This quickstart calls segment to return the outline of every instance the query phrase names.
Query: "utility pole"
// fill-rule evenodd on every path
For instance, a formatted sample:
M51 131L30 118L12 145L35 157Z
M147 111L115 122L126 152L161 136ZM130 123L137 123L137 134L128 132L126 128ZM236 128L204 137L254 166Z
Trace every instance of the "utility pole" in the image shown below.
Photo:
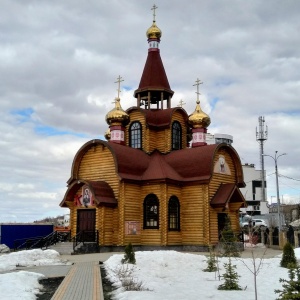
M263 156L267 156L271 157L274 161L275 165L276 185L277 199L277 206L278 220L278 224L279 232L280 232L282 228L281 224L280 209L280 202L279 191L279 187L278 176L279 178L278 169L278 164L277 162L279 157L280 157L287 154L285 153L281 153L283 154L278 155L278 151L275 151L275 155L273 156L265 154L263 154Z
M264 142L267 140L268 136L268 127L264 125L265 121L265 120L263 116L260 116L258 119L259 123L258 130L256 126L256 139L260 146L260 153L261 173L261 185L262 183L261 192L261 201L266 201L266 192L265 179L264 160Z

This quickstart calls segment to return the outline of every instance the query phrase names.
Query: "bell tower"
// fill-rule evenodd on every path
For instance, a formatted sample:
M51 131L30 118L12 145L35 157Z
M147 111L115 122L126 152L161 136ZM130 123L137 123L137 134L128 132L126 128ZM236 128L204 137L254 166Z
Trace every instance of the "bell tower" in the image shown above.
M149 48L148 49L148 54L138 89L134 93L134 97L137 98L137 107L147 109L153 108L154 109L158 109L171 108L171 99L174 93L170 88L166 73L161 59L159 47L162 34L161 30L157 27L155 18L156 16L155 12L158 7L154 4L152 8L153 12L153 22L151 27L147 30L146 35L148 39Z

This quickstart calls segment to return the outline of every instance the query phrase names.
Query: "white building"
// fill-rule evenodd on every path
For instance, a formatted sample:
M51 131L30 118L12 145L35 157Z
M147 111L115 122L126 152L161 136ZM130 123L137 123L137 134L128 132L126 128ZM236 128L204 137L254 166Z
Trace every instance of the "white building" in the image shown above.
M221 134L217 133L213 135L214 134L208 133L206 135L206 143L209 144L216 144L225 143L229 145L231 145L233 142L233 136L226 134Z
M254 164L243 164L244 181L247 187L243 188L239 188L244 197L248 205L248 207L240 209L243 214L247 214L252 216L269 214L268 201L263 201L262 196L262 189L261 170L256 170ZM266 181L265 183L265 194L266 192Z

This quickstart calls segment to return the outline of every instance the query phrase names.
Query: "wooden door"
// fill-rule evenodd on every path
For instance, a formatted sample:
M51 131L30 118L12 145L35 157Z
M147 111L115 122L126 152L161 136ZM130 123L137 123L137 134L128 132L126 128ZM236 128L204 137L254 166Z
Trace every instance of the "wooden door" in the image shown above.
M219 240L221 236L221 233L223 230L226 224L227 216L227 214L225 213L218 213L218 228Z
M81 232L83 233L83 237L85 241L95 241L96 232L95 227L96 213L95 209L87 209L85 210L78 210L77 213L77 233Z

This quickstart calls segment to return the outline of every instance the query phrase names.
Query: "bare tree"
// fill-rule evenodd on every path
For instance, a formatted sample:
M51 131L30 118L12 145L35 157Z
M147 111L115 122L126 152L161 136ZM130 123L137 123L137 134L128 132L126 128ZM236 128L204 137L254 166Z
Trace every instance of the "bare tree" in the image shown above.
M259 299L258 298L257 287L257 277L263 265L263 261L267 251L267 248L265 248L261 256L259 257L254 254L254 248L252 248L251 253L251 263L249 264L247 264L245 260L241 258L238 258L244 265L253 275L254 284L255 294L255 300ZM249 234L253 234L253 229L249 228Z

